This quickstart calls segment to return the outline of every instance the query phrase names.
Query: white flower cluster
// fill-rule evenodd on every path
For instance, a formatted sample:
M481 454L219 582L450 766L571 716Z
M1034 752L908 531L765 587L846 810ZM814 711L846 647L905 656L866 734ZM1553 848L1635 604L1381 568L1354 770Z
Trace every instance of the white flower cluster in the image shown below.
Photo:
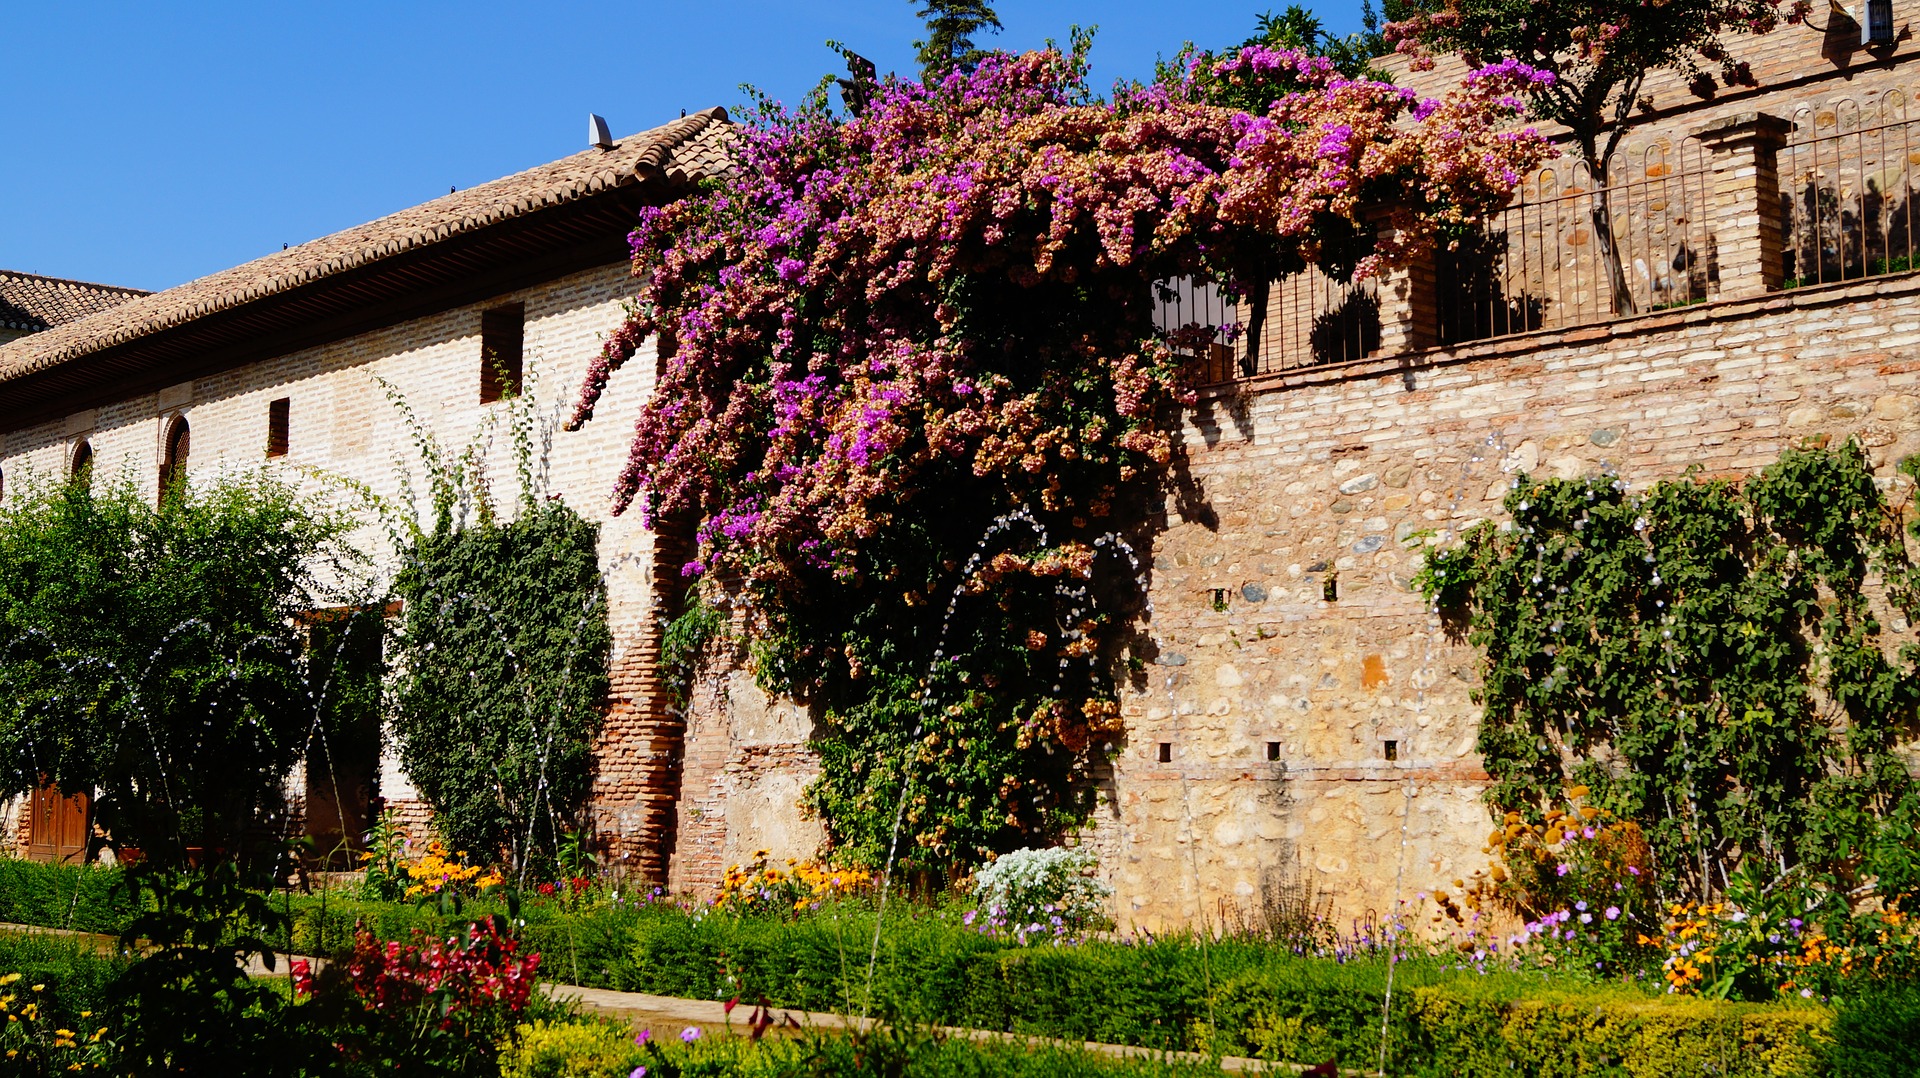
M1098 861L1091 850L1056 847L1043 849L1022 849L1003 855L975 874L973 886L978 905L1004 919L1008 924L1078 928L1106 921L1105 906L1113 890L1092 875Z

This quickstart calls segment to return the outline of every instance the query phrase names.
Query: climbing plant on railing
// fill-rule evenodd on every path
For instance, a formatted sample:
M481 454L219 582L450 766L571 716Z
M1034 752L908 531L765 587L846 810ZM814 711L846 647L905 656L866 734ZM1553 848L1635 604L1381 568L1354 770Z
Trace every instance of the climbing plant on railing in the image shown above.
M1899 513L1881 494L1863 448L1851 441L1836 448L1798 447L1746 482L1688 477L1631 494L1613 477L1538 482L1522 476L1506 500L1512 526L1479 525L1429 559L1416 584L1483 655L1481 751L1496 782L1488 796L1495 811L1537 814L1575 782L1591 787L1593 801L1646 830L1668 896L1698 898L1722 892L1742 864L1850 890L1873 883L1886 897L1920 890L1920 853L1903 841L1920 815L1920 792L1894 749L1912 735L1920 696L1920 647L1890 643L1880 621L1885 614L1911 626L1920 604Z
M792 112L766 103L738 133L738 172L687 200L645 211L632 239L642 288L633 312L589 372L574 422L588 420L611 376L650 338L664 358L614 497L620 509L637 498L650 521L690 520L697 551L687 568L711 593L752 607L757 672L769 686L806 695L824 718L823 772L811 795L842 858L882 861L901 804L908 865L943 869L1057 834L1085 817L1088 766L1120 733L1113 672L1121 668L1135 571L1109 537L1143 527L1145 502L1176 457L1168 416L1182 395L1177 359L1153 324L1153 282L1193 274L1238 287L1283 265L1335 260L1364 274L1432 244L1444 229L1503 204L1520 174L1549 151L1533 132L1510 132L1512 93L1532 75L1511 65L1475 78L1443 102L1383 84L1342 78L1325 61L1259 45L1102 102L1085 86L1085 41L1073 49L990 57L931 86L890 77L854 95L860 114L837 116L818 92ZM1279 87L1252 112L1211 102L1219 78ZM1398 229L1391 245L1372 246L1372 213L1391 200Z

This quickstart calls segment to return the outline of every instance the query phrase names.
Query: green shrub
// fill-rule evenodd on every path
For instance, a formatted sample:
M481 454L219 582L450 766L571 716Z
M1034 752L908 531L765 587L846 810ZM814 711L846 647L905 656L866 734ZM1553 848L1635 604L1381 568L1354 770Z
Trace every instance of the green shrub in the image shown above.
M81 1012L91 1012L96 1016L106 1014L108 987L128 965L128 960L112 952L102 952L94 941L47 934L0 933L0 976L15 973L22 975L14 985L0 992L24 995L34 983L46 986L33 997L44 1014L67 1028L82 1028Z
M279 851L259 840L285 802L285 778L305 750L316 719L315 702L330 699L297 620L307 610L360 603L358 555L344 544L347 516L310 503L292 487L264 473L175 488L157 503L127 477L110 484L31 485L0 508L0 685L0 794L22 794L53 782L65 791L92 791L92 816L115 848L139 847L148 863L185 861L191 848L218 851L264 871Z
M1831 1042L1826 1046L1825 1059L1829 1073L1846 1078L1910 1078L1920 1074L1920 985L1872 991L1842 1002L1832 1025Z
M1814 1043L1831 1022L1831 1012L1822 1007L1743 1004L1672 996L1650 997L1631 990L1602 988L1574 991L1533 988L1528 999L1459 983L1413 989L1406 998L1407 1062L1421 1073L1459 1078L1522 1075L1557 1078L1611 1073L1632 1078L1707 1073L1730 1076L1816 1075L1822 1073Z
M865 1034L811 1031L795 1040L771 1039L759 1042L704 1035L685 1045L668 1029L639 1047L630 1029L616 1023L571 1021L522 1025L500 1055L501 1078L626 1078L642 1065L651 1078L692 1078L696 1076L755 1078L821 1078L910 1074L920 1078L1177 1078L1219 1074L1219 1067L1203 1061L1167 1061L1147 1057L1115 1058L1073 1047L976 1041L931 1034L916 1026L886 1028Z
M559 502L538 502L523 496L520 519L509 522L483 520L458 530L446 519L436 532L418 537L394 586L406 608L393 659L398 670L391 723L406 773L434 809L434 827L454 849L508 852L517 869L530 841L542 864L551 865L561 840L557 824L580 825L588 789L591 748L607 693L610 634L598 554L598 527Z
M769 1078L834 1078L873 1075L912 1075L916 1078L1194 1078L1220 1075L1220 1067L1211 1061L1158 1059L1151 1057L1116 1058L1070 1046L975 1041L931 1035L910 1027L887 1027L866 1035L813 1035L795 1041L766 1043L754 1048L719 1042L701 1042L682 1075L731 1074ZM725 1061L725 1069L703 1069L697 1063Z
M645 1055L634 1042L632 1031L622 1024L591 1021L537 1022L517 1027L513 1039L503 1048L500 1058L501 1078L627 1078L636 1066L643 1064Z
M131 894L121 885L122 873L118 869L87 865L55 865L13 858L0 858L0 922L112 934L117 934L135 912Z

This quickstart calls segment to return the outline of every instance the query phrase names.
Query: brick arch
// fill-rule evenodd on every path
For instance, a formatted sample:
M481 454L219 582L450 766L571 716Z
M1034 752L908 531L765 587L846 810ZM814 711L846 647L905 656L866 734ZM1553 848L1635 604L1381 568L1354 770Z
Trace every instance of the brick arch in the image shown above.
M185 415L176 415L167 429L159 472L157 497L163 501L174 486L185 481L191 440L190 426Z
M94 460L94 451L89 440L83 438L76 443L70 457L69 466L69 473L72 478L78 479L89 473Z

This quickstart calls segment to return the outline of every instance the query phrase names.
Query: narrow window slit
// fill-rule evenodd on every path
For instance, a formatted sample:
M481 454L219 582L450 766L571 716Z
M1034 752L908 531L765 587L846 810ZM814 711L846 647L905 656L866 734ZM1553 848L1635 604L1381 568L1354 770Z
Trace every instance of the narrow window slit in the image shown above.
M285 397L270 401L269 408L266 454L269 458L285 456L289 451L290 399Z

